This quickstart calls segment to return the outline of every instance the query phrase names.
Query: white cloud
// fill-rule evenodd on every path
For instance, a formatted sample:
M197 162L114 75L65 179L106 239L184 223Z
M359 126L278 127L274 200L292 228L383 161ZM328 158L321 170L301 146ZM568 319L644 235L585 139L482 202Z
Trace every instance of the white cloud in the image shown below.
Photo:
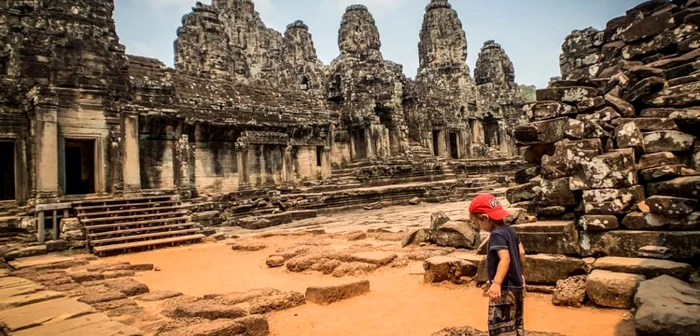
M326 0L334 2L336 7L343 10L348 6L354 4L362 4L368 7L369 11L376 17L380 17L395 9L399 8L404 0Z

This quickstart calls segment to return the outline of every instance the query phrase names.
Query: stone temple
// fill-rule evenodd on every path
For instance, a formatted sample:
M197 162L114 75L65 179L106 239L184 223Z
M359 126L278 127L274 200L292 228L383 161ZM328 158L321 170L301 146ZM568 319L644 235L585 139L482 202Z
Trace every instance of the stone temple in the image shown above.
M161 197L148 202L168 201L194 203L214 197L216 201L188 209L195 212L224 210L236 202L253 203L260 195L311 194L324 191L415 182L447 181L438 200L458 185L464 189L450 196L462 198L495 183L490 180L464 180L477 172L513 170L521 164L512 134L514 127L526 122L512 64L504 50L492 40L483 45L473 77L466 63L467 39L457 14L447 0L431 0L426 7L419 45L420 68L415 79L406 78L401 65L383 59L380 35L371 13L362 5L349 6L342 17L338 34L339 56L328 66L318 59L308 26L299 20L288 25L283 34L265 26L251 0L214 0L210 6L198 2L182 19L175 43L175 69L165 67L159 60L128 54L119 42L112 16L114 1L60 0L12 1L0 2L2 38L0 42L0 120L0 152L4 159L2 197L7 223L24 221L24 226L37 227L33 220L43 221L48 231L63 216L70 217L78 208L102 205L104 212L120 209L117 200ZM394 194L395 202L425 195L431 187ZM261 215L272 210L304 210L299 205L273 206L268 197ZM356 206L365 206L382 200L377 196L355 197ZM257 213L254 205L241 213ZM137 221L154 219L143 214Z

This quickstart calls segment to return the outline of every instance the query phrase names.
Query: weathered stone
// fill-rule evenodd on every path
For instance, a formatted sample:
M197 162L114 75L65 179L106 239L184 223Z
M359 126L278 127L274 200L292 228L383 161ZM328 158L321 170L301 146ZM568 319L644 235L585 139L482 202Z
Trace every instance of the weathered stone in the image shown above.
M534 187L533 190L536 196L535 201L541 205L574 205L577 203L571 190L569 184L569 178L559 178L561 179L549 180L542 180L539 186Z
M249 308L248 310L250 314L265 314L273 311L284 310L305 304L305 298L304 294L297 292L288 292L269 296L260 296L249 301Z
M432 231L423 227L422 229L415 229L410 231L406 234L402 240L401 245L403 247L410 245L418 245L429 241L432 235Z
M518 208L507 208L506 210L510 214L504 219L504 223L508 225L520 224L528 222L528 212L526 209Z
M605 94L605 101L612 105L622 117L630 118L636 116L636 111L633 105L626 101L620 98L614 96L610 94Z
M644 188L638 185L629 188L613 189L605 189L587 190L583 191L584 210L587 215L617 215L624 214L633 210L636 205L644 199Z
M247 315L247 312L242 308L234 306L218 304L207 300L200 301L178 305L173 311L171 317L176 318L202 318L211 320L241 317Z
M632 148L642 152L644 151L644 139L642 133L635 123L630 122L628 123L622 124L617 127L615 133L618 148Z
M605 105L606 101L603 97L597 96L598 97L582 99L582 101L577 104L578 112L583 113L587 112L594 109L601 107Z
M650 153L670 151L673 152L680 152L687 151L691 149L695 140L695 137L691 135L677 131L658 131L654 132L644 133L644 144L647 152Z
M567 124L565 131L565 138L573 140L579 140L585 137L585 123L575 119L568 119Z
M477 273L477 265L471 262L457 258L445 256L439 256L426 259L423 264L424 272L424 282L429 283L436 283L446 281L450 281L454 283L458 283L461 276L474 277Z
M664 275L641 283L634 298L634 303L637 308L635 316L635 329L638 335L671 335L675 336L700 334L700 320L696 317L700 315L700 290L680 280Z
M619 225L617 217L612 215L583 215L579 220L579 224L583 229L585 231L605 231L618 229Z
M587 98L593 98L600 95L597 89L589 87L552 87L554 88L541 89L537 90L537 101L553 101L576 104Z
M486 255L481 255L466 253L462 253L449 256L458 259L468 262L474 265L477 265L477 269L476 273L473 277L474 281L478 283L482 283L488 281L487 267L486 262ZM466 266L469 270L472 267L468 265ZM470 271L466 273L472 273Z
M671 165L678 165L681 163L679 158L671 152L656 152L658 153L646 154L641 156L637 165L637 170L643 170L662 166Z
M665 247L659 246L644 246L638 249L638 258L648 258L664 260L668 260L672 258L671 250Z
M569 306L578 308L582 307L586 297L586 280L587 276L583 275L578 275L557 281L552 297L552 304L559 306Z
M122 279L116 279L103 282L105 286L109 288L123 293L128 296L134 296L150 292L148 286L135 280L128 278Z
M380 266L388 264L398 256L395 253L378 251L372 251L370 252L361 252L355 253L349 256L348 262L360 262L367 263Z
M92 292L80 297L78 300L80 302L91 304L101 303L111 301L124 299L128 296L118 291L114 290L107 290L109 291Z
M584 140L574 141L564 140L556 143L556 149L552 156L546 155L542 157L541 176L545 179L555 179L563 177L572 176L575 172L579 163L586 161L602 153L602 143L600 139L586 139Z
M540 167L538 166L534 166L516 171L515 176L515 182L519 184L526 184L532 179L536 177L540 174ZM510 202L513 203L515 202Z
M692 82L690 83L669 87L655 94L644 99L644 103L653 107L663 107L667 106L672 107L685 107L700 102L700 82Z
M152 292L140 295L135 298L137 300L149 302L152 301L160 301L176 297L182 296L183 294L179 292L173 291L158 291L156 292Z
M689 215L697 209L698 203L697 199L691 199L668 196L660 196L652 196L646 199L645 203L649 206L649 208L652 213L669 217L676 218L685 217Z
M586 284L586 293L593 303L599 306L605 307L627 309L632 307L635 294L640 283L645 280L644 276L632 274L611 272L602 270L595 270L587 277Z
M700 196L700 176L688 176L686 177L680 177L672 180L652 183L648 184L647 189L647 194L650 196L662 195L663 196L672 196L693 199L698 199Z
M649 77L642 80L626 91L626 93L622 96L625 100L630 102L635 103L643 99L663 90L667 86L667 82L663 78L657 77Z
M614 257L605 257L597 259L593 265L593 268L608 271L642 275L647 278L650 279L663 275L668 275L683 280L688 280L692 267L688 264L662 260L636 258Z
M668 217L660 214L648 213L642 213L634 212L629 214L623 219L622 224L625 228L633 230L690 230L700 228L700 213L695 212L683 217Z
M6 253L5 252L4 258L7 260L12 260L14 259L28 257L42 255L47 253L47 247L44 245L40 245L34 246L27 247Z
M305 294L306 301L324 305L330 304L338 301L347 299L364 294L370 291L370 282L367 280L356 281L332 286L318 287L308 287Z
M100 273L86 272L82 272L84 273L78 273L70 274L70 276L75 282L80 283L88 281L103 280L105 279L104 275Z
M451 221L446 223L439 227L435 234L435 243L439 246L460 248L473 249L477 247L479 243L479 236L477 231L471 226L462 222Z
M579 165L579 169L576 175L569 179L569 189L574 190L603 189L608 188L620 188L631 187L637 183L637 176L635 167L634 152L630 150L626 151L609 152L593 158L589 161L582 161Z
M526 282L533 284L555 284L560 280L576 275L587 274L587 264L582 260L577 258L567 257L559 255L537 254L535 255L526 255L526 261L527 265L525 275Z
M636 22L619 35L624 42L628 43L640 40L648 37L657 35L668 29L673 28L674 24L672 13L667 12L659 15L648 17Z
M525 249L529 253L563 254L566 255L578 255L579 251L578 240L579 242L579 235L573 222L562 221L540 222L525 224L514 225L512 226L518 234Z
M669 87L671 87L690 83L697 81L693 79L697 76L693 75L697 70L700 70L700 60L695 62L687 63L679 66L668 69L665 72L665 76L669 81ZM696 41L696 42L700 48L700 37Z
M629 123L634 123L641 132L648 132L668 130L679 130L677 125L673 119L663 118L619 118L612 123L615 125L621 125Z
M682 109L674 108L652 108L646 109L642 111L642 117L648 117L667 118L672 119L680 126L689 126L693 127L699 124L700 116L700 108L694 107L690 107Z
M431 216L431 220L430 229L434 231L444 224L450 221L450 219L445 213L440 211L441 212L432 213Z
M565 118L559 118L535 122L516 127L513 134L519 146L526 146L538 144L543 144L554 143L564 138L564 132L566 128L568 118L564 117Z
M533 189L534 185L531 183L528 183L520 185L514 187L508 188L506 192L506 198L511 204L523 201L530 200L534 199L536 195Z
M530 120L534 120L538 121L556 118L562 116L576 113L576 109L569 105L560 103L555 101L538 101L540 102L529 103L524 105L523 110Z
M669 248L674 260L689 260L700 255L696 247L700 242L700 231L641 231L622 230L618 231L594 232L581 232L581 252L583 256L601 256L638 257L638 250L643 247L654 245Z

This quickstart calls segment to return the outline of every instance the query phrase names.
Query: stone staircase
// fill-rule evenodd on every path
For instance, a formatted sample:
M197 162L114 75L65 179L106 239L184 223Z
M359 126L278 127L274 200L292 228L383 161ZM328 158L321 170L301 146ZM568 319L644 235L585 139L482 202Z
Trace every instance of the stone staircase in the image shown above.
M189 243L198 242L204 237L199 224L190 221L186 207L181 205L179 201L168 195L127 199L106 199L81 201L73 203L78 218L85 231L90 250L97 255L102 255L151 249L166 246L172 246Z
M18 217L20 210L15 201L0 201L0 229L7 229L16 227L19 223L18 222Z

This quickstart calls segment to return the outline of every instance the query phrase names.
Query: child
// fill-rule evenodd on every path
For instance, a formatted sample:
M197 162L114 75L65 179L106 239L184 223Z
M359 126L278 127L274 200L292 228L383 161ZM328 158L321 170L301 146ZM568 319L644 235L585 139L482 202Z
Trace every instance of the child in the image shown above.
M488 293L490 297L488 319L489 335L516 336L524 335L523 307L525 279L523 275L525 263L525 251L517 234L512 227L505 225L504 220L509 214L500 204L494 196L489 194L479 194L471 203L469 209L471 220L479 225L480 229L490 233L489 243L487 255L487 270L490 286Z

